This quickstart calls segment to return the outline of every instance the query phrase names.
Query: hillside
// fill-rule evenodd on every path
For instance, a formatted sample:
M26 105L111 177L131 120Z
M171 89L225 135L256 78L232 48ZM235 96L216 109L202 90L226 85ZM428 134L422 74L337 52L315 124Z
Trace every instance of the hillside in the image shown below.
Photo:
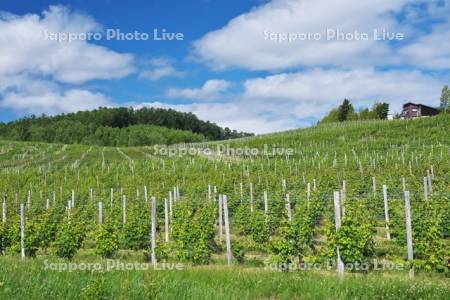
M30 141L107 146L132 146L162 144L170 144L186 142L197 142L205 140L222 140L246 136L251 134L233 131L228 128L222 128L212 122L199 120L194 114L179 112L171 109L151 108L134 109L130 108L100 108L96 110L51 116L43 116L39 117L33 116L25 118L5 124L0 123L0 138L21 141Z
M27 286L38 286L43 278L52 278L42 290L63 295L67 293L61 274L72 277L72 291L86 292L92 286L105 297L157 294L163 298L211 298L218 295L225 299L239 297L243 299L270 298L274 290L286 298L324 298L347 299L364 290L366 298L390 297L401 299L419 296L440 299L449 292L447 283L450 236L450 115L412 120L350 122L326 124L317 127L227 141L204 142L166 147L108 147L0 141L0 193L5 194L6 220L0 227L6 257L0 257L0 281L16 287L23 297L33 297L35 289L25 289L24 284L5 275L14 272L16 279L28 274ZM77 271L62 273L44 273L40 267L44 260L75 263L96 262L103 264L105 258L148 265L149 253L154 253L156 262L180 263L185 271L147 271L144 276L137 270L118 272ZM20 219L20 203L24 204L27 232L26 255L30 269L16 263L20 252L20 236L17 230ZM413 260L407 258L406 195L410 201ZM345 269L345 280L342 284L336 277L337 246ZM118 291L114 286L125 278L134 283ZM335 219L338 210L342 217L340 228L336 231ZM406 281L413 267L416 273L415 281ZM298 270L305 264L314 264L316 269ZM382 262L396 268L376 269ZM9 298L12 292L0 290L2 298ZM296 282L295 286L283 287L285 282ZM354 265L366 265L368 269L355 269ZM150 278L160 278L149 286ZM224 278L212 283L209 278ZM386 222L386 206L390 220ZM335 206L336 193L340 202ZM233 260L228 261L228 250Z

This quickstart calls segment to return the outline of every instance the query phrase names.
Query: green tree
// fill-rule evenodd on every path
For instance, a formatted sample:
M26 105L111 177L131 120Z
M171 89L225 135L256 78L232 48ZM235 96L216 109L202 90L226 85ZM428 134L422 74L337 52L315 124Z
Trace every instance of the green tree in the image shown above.
M373 110L376 118L381 119L387 119L388 114L389 110L389 104L387 103L375 103L373 107Z
M446 113L448 108L450 104L450 90L447 85L445 85L442 90L441 99L440 97L440 102L441 110L445 113Z
M343 103L339 106L338 111L338 121L340 122L347 121L349 117L350 114L354 111L353 107L348 99L344 99Z

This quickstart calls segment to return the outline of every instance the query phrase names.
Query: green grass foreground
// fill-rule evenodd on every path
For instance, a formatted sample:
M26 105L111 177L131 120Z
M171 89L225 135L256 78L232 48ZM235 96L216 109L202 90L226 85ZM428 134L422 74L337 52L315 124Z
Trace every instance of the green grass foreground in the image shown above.
M450 294L449 280L442 277L423 277L419 275L414 279L409 279L406 273L374 273L367 275L350 276L349 273L342 284L337 277L331 273L322 274L310 272L281 273L259 269L234 267L230 269L224 266L188 267L184 270L172 271L112 271L108 272L84 271L61 272L44 269L44 260L40 259L21 261L16 258L2 257L0 261L0 299L197 299L447 299Z

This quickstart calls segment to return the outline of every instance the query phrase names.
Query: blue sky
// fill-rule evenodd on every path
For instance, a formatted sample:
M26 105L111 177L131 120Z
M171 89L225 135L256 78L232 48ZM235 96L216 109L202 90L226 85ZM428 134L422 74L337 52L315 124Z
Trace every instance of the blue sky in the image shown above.
M30 114L54 114L94 108L100 106L156 106L194 112L200 117L234 129L262 133L312 125L345 98L349 98L357 108L368 107L376 101L390 102L392 112L399 111L403 102L412 100L437 107L442 86L450 83L450 0L369 0L364 2L353 0L283 0L263 1L259 0L135 1L125 5L123 1L7 1L0 2L0 121L8 121ZM78 35L88 32L101 33L101 39L66 41L49 40L44 33L70 33ZM149 40L106 40L106 31L119 29L123 33L149 33ZM153 30L184 34L183 41L153 41ZM381 39L375 40L375 29Z

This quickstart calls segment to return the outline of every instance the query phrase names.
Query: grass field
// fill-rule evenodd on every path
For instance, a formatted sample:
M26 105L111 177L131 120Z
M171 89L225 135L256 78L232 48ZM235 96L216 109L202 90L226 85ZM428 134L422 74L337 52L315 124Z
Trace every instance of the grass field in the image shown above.
M447 299L450 292L449 279L419 275L415 279L409 280L406 273L389 273L362 275L349 275L342 283L333 272L326 273L308 272L283 273L252 268L217 266L191 267L178 271L125 271L95 272L87 271L59 272L44 269L45 265L42 259L22 261L11 258L0 258L0 298L5 299L148 299Z

